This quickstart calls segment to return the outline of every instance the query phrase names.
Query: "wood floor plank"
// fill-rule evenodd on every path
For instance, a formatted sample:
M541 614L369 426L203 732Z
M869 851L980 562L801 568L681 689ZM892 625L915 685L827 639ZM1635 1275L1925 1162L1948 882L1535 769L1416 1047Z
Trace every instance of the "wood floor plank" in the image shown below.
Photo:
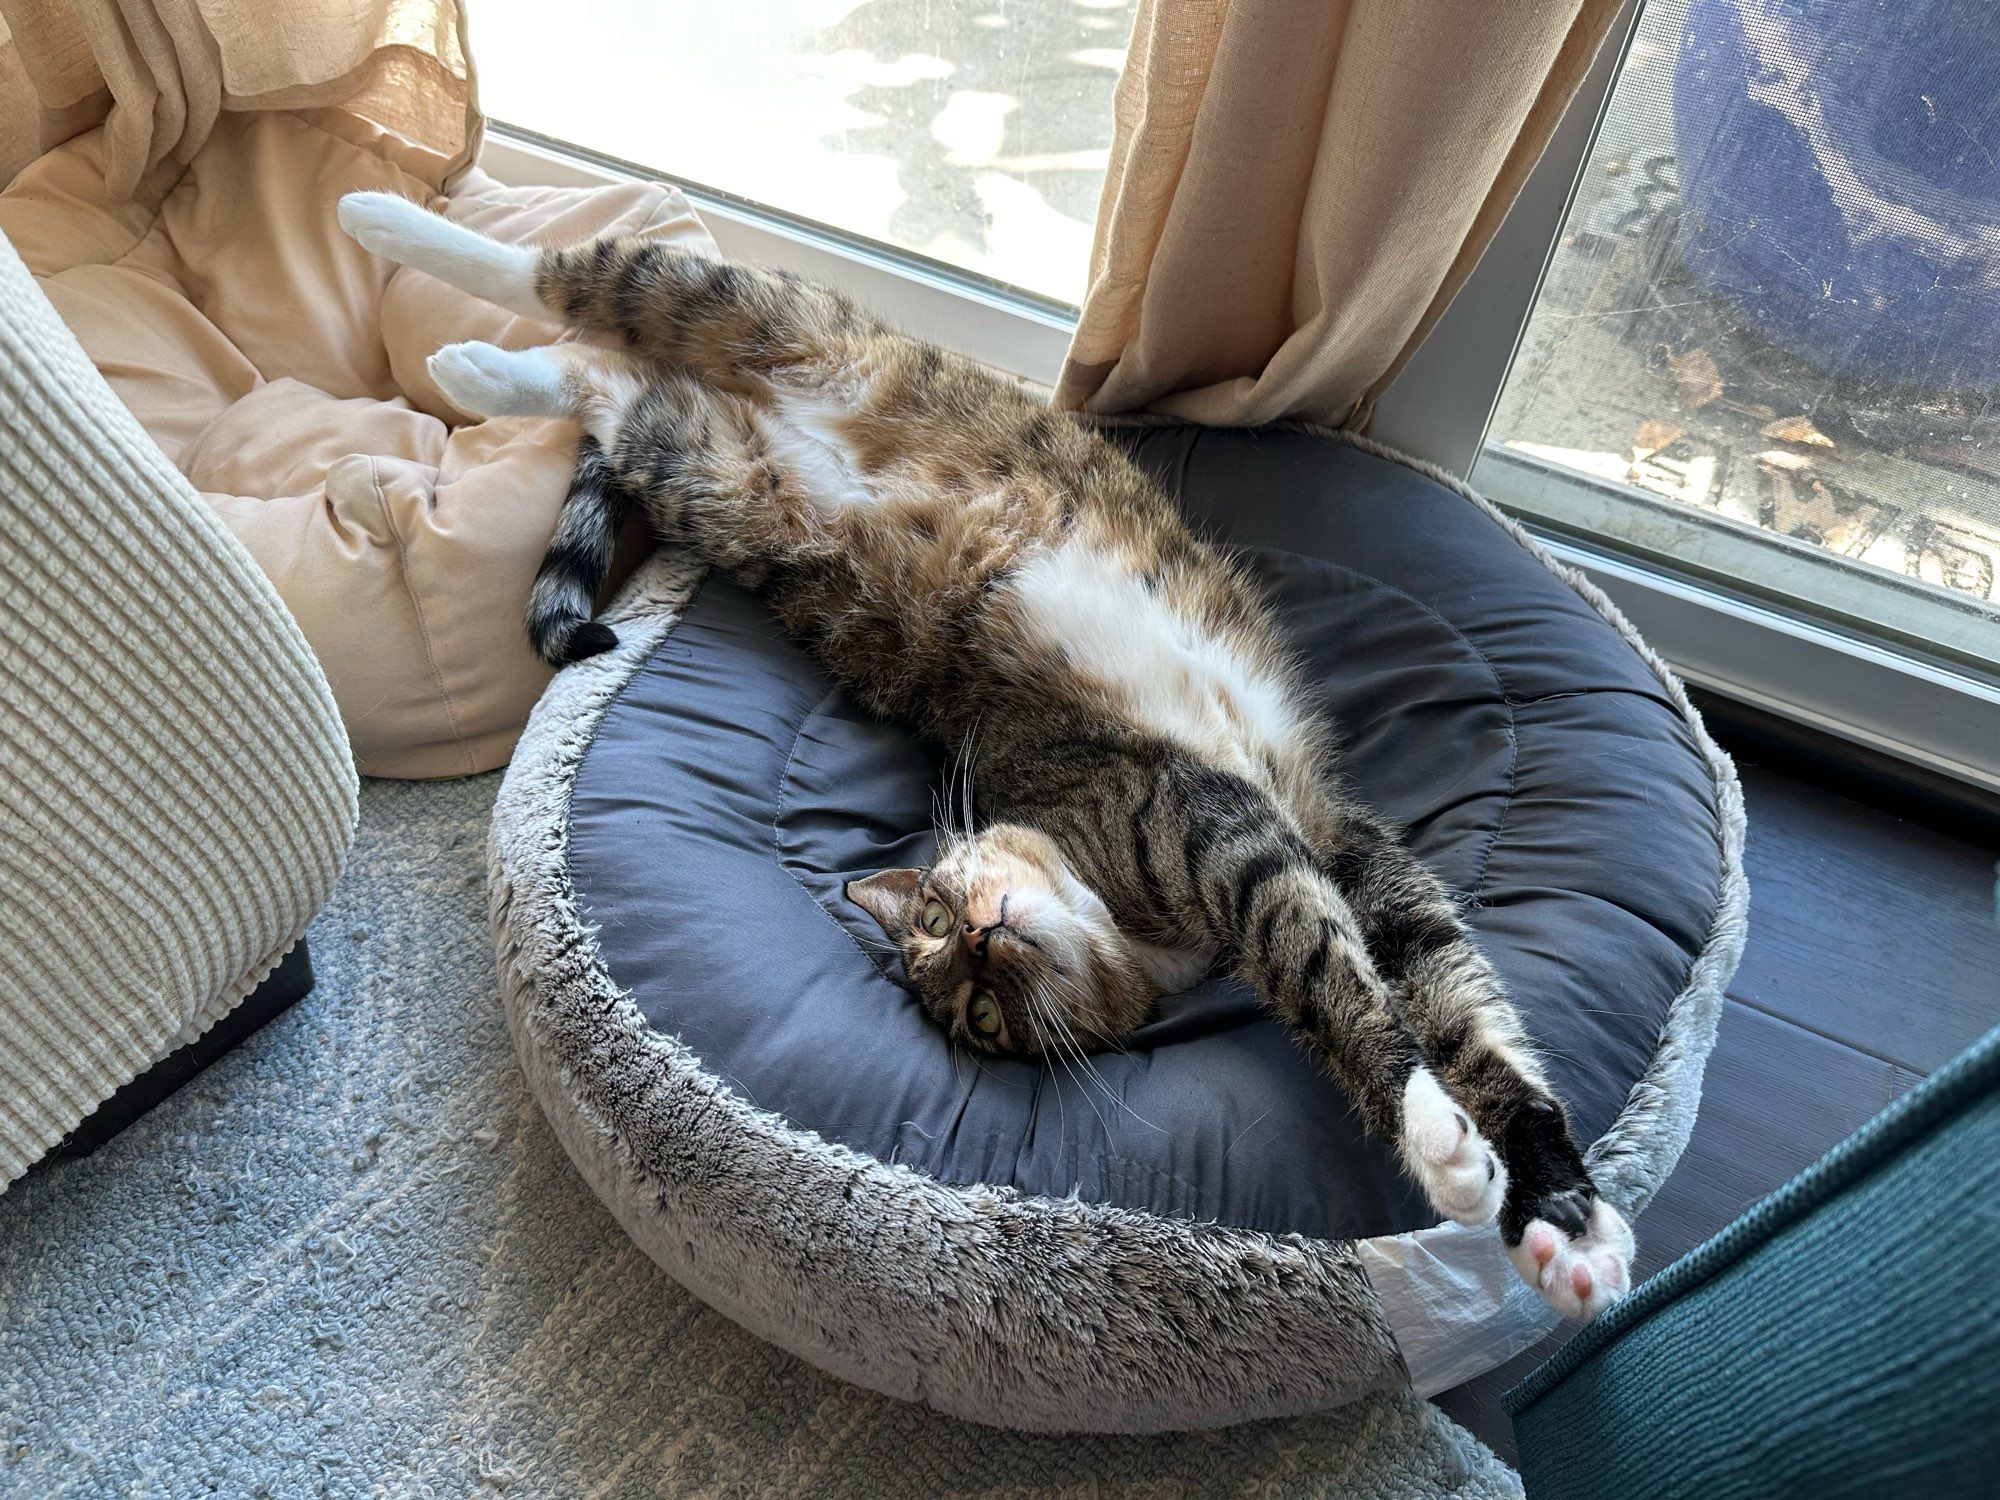
M1752 887L1751 940L1730 993L1746 1003L1923 1075L1933 1071L2000 1020L2000 913L1996 913L1996 853L1747 764L1742 769L1749 812L1748 869Z
M1706 1070L1701 1111L1683 1159L1636 1226L1640 1244L1636 1273L1643 1280L1713 1235L1764 1196L1782 1186L1885 1107L1906 1087L1893 1065L1732 1001L1726 1002L1717 1045Z

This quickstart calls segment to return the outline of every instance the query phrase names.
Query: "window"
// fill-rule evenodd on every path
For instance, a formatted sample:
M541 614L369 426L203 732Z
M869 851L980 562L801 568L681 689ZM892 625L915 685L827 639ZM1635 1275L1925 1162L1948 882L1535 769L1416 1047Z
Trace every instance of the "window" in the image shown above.
M2000 62L1987 0L1628 0L1621 23L1474 275L1376 408L1373 435L1462 476L1523 518L1566 560L1587 570L1690 681L2000 793ZM834 280L905 327L1034 382L1055 378L1082 293L1111 132L1112 97L1137 0L741 0L726 6L586 0L553 29L527 0L479 0L474 39L492 131L484 162L503 180L576 184L650 171L687 184L725 251Z
M1061 306L1080 301L1111 134L1112 98L1137 0L735 0L722 4L586 3L565 8L561 26L550 26L547 5L526 0L481 0L473 19L484 104L494 118L817 224L892 246Z
M1890 643L1978 669L2000 663L2000 59L1987 0L1653 0L1641 15L1486 434L1472 481L1496 499L1572 532L1590 534Z

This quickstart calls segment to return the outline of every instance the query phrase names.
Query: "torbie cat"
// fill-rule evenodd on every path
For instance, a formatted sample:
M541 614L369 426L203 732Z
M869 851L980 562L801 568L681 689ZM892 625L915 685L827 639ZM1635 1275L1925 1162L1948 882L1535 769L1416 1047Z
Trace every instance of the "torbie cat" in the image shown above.
M1495 1217L1519 1272L1561 1313L1588 1317L1625 1293L1634 1242L1622 1217L1599 1196L1499 982L1434 876L1340 784L1328 723L1302 686L1258 592L1234 562L1192 534L1163 494L1110 444L974 363L885 329L839 293L791 276L625 238L542 252L496 243L395 196L359 192L342 199L340 223L365 246L529 318L557 317L589 340L514 353L476 342L441 348L428 368L453 403L482 415L573 416L583 424L575 481L529 602L532 644L552 664L577 660L615 643L589 613L624 506L642 506L657 535L734 574L870 709L965 751L982 827L948 835L932 868L879 873L848 888L899 946L911 988L941 1027L974 1048L1022 1054L1111 1044L1220 958L1257 990L1328 1063L1371 1131L1394 1144L1440 1214L1470 1224Z

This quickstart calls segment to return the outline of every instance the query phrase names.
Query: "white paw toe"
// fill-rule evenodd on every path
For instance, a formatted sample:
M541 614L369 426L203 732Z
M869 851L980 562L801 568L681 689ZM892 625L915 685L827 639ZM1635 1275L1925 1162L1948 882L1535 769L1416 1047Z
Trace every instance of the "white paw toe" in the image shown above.
M1572 1238L1545 1219L1530 1219L1519 1244L1509 1248L1509 1254L1522 1277L1539 1291L1553 1309L1563 1316L1587 1321L1622 1298L1630 1290L1630 1269L1634 1251L1633 1234L1620 1214L1600 1199L1594 1200L1583 1233Z
M391 254L407 244L413 231L420 231L432 216L422 206L392 193L362 191L345 194L338 203L336 215L341 228L365 248L378 254Z
M551 414L561 408L559 373L549 355L543 350L507 351L487 343L474 341L444 345L429 357L426 368L441 391L460 409L484 416Z
M1404 1095L1402 1155L1409 1171L1420 1182L1434 1207L1445 1217L1470 1226L1487 1222L1495 1217L1505 1196L1507 1175L1499 1157L1426 1068L1413 1071Z

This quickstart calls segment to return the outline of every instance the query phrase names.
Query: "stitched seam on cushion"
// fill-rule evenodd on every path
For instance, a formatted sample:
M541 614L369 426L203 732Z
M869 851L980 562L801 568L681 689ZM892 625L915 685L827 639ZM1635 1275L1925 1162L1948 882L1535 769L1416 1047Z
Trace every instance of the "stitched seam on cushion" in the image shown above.
M776 801L771 821L774 856L817 911L846 938L867 961L871 969L876 969L874 958L862 944L805 885L786 857L780 821L788 804L787 792L795 759L806 725L821 712L842 691L837 685L829 688L795 725L792 741L778 780Z
M438 691L454 736L466 760L466 774L475 774L478 768L470 746L461 729L452 700L437 663L422 601L410 575L408 548L380 485L377 457L371 455L368 460L373 491L385 523L397 545L401 580L415 612L428 668Z
M1322 566L1334 568L1399 598L1435 620L1477 658L1486 669L1500 692L1501 706L1506 710L1509 753L1507 785L1499 815L1478 861L1475 876L1468 895L1476 906L1480 903L1492 855L1505 831L1518 786L1520 739L1516 714L1517 700L1497 664L1453 623L1432 606L1402 589L1363 571L1325 559L1312 559Z
M1498 818L1479 861L1470 894L1474 906L1482 905L1493 855L1505 834L1518 789L1518 775L1521 740L1511 701L1508 706L1508 736L1510 751L1507 789Z

